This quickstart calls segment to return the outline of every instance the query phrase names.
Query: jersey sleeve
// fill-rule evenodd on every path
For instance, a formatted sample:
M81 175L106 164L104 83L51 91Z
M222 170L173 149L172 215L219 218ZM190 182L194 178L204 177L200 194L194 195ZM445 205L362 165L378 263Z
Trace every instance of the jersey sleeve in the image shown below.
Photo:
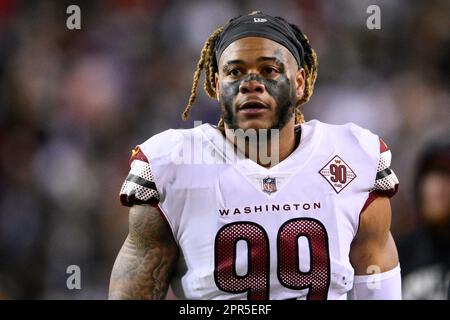
M398 189L399 183L398 179L391 167L392 154L389 148L384 141L380 138L380 156L376 176L375 183L372 191L376 192L377 194L389 197L393 197L397 193Z
M380 152L376 175L374 185L370 191L367 199L361 211L362 212L376 199L383 196L391 198L396 194L398 190L399 182L394 172L391 168L391 164L392 154L390 150L386 144L382 139L379 139L380 143Z
M158 204L160 200L160 196L156 187L150 163L138 145L132 152L129 162L130 166L130 171L123 184L120 191L120 200L123 205L129 207L140 204L147 204L154 205Z

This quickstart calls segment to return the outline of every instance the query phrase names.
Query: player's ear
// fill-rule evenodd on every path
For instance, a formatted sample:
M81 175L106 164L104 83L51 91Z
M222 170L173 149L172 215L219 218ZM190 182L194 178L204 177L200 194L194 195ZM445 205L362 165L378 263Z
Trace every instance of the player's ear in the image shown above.
M220 95L220 87L219 76L217 72L216 71L214 80L215 82L215 87L216 97L217 101L221 100L219 99Z
M297 101L301 99L303 97L305 86L305 70L302 68L301 68L297 70L296 75L296 95Z

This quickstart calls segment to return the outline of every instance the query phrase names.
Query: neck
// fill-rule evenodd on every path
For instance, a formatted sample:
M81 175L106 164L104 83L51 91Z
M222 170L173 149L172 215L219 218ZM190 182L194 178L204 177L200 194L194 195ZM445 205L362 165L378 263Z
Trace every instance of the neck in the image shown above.
M261 130L231 130L226 124L224 125L226 138L242 153L248 158L262 166L268 168L272 167L286 158L293 152L297 144L297 141L295 133L295 120L294 116L281 130L273 131L266 135L267 131Z

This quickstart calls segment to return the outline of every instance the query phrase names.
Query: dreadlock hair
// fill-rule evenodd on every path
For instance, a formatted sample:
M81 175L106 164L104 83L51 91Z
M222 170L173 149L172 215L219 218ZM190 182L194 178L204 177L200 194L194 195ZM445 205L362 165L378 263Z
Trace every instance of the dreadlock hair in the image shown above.
M183 121L188 119L190 110L197 97L197 90L202 69L205 69L205 76L204 89L208 96L213 99L217 98L215 83L215 74L218 70L215 54L215 47L216 41L223 31L223 26L214 31L204 44L200 56L193 78L193 82L188 103L182 115ZM308 102L313 93L314 85L317 77L318 63L317 55L312 48L306 35L294 24L289 23L283 18L277 17L290 25L296 37L303 47L304 53L304 58L301 66L305 71L305 87L303 95L301 99L297 101L295 108L295 123L298 124L305 122L303 114L301 111L301 106ZM218 125L219 127L223 127L223 118L221 118ZM229 21L231 22L240 17L235 17Z

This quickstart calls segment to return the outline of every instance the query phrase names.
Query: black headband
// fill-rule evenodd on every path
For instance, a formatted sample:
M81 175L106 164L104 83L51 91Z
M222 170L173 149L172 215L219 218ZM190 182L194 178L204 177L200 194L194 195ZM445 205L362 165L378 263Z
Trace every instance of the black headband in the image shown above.
M302 66L304 51L291 26L286 22L278 18L267 15L260 12L257 13L243 16L233 19L227 24L217 40L215 46L215 53L217 65L224 50L233 42L239 39L247 37L263 37L274 41L282 45L288 49L294 57L300 69L301 65Z

